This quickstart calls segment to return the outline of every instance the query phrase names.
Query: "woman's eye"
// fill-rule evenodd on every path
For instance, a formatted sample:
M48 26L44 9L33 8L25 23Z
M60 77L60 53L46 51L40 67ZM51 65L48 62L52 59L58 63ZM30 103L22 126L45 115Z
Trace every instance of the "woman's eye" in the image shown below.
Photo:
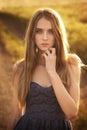
M53 30L51 29L47 32L49 32L49 34L53 34Z
M34 32L41 34L39 33L42 33L42 30L38 29Z

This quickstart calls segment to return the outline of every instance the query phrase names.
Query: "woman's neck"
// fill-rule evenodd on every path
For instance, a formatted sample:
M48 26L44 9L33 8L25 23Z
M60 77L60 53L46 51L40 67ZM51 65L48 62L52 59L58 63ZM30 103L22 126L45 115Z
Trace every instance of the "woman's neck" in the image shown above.
M41 53L39 53L38 60L38 65L46 66L45 65L45 60L43 56L42 57L43 52Z

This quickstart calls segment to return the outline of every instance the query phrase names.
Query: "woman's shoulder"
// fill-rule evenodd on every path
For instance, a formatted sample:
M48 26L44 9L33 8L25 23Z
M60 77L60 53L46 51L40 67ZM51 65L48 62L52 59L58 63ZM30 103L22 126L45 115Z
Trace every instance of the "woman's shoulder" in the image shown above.
M69 52L68 57L67 59L69 64L71 65L75 65L76 66L81 65L81 60L79 56L76 54L70 53Z
M24 67L24 63L25 61L26 60L22 59L18 61L13 65L13 70L18 69L20 69Z
M76 54L69 54L68 57L68 68L70 76L73 77L74 75L74 78L78 80L80 78L81 70L81 63L82 65L80 57Z
M13 75L21 75L19 74L23 71L24 67L24 64L25 60L23 59L22 59L18 61L13 65Z

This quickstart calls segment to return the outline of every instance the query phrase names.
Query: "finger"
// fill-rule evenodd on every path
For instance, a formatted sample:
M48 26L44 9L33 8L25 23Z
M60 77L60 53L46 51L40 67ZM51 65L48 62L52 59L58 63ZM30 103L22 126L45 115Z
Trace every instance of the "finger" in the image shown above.
M56 49L54 48L50 48L51 53L54 55L56 54Z
M50 55L50 50L47 50L45 53L47 56Z
M47 58L47 54L45 53L43 53L42 56L43 57L46 59Z

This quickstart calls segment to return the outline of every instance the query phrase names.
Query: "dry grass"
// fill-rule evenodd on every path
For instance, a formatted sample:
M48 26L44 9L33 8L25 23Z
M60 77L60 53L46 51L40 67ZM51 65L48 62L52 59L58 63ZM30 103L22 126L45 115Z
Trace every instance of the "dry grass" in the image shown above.
M0 128L1 126L0 130L7 130L7 124L10 122L13 115L13 89L11 83L12 70L13 62L11 61L15 61L21 58L24 54L24 47L20 39L22 37L18 38L17 35L17 30L15 31L16 28L22 32L21 30L23 30L22 27L23 24L21 24L17 23L21 21L21 20L28 20L32 14L39 6L35 6L32 8L31 6L30 8L28 7L13 8L6 9L3 11L10 13L14 16L15 14L14 21L13 18L10 14L10 19L9 23L6 21L7 23L0 21ZM75 4L66 5L58 6L50 6L52 7L58 11L61 15L64 21L68 34L69 41L72 46L72 47L75 52L80 52L77 54L81 54L82 57L86 57L84 59L84 61L87 60L87 53L86 47L87 49L87 35L86 37L87 31L86 29L87 25L87 16L85 12L87 12L87 4L82 4L82 3L77 5ZM84 104L87 99L86 94L87 96L87 92L86 90L87 88L85 84L87 83L86 81L87 75L86 76L82 82L81 87L84 87L84 89L81 89L81 99L84 99L85 97ZM83 121L84 116L82 116L81 119ZM21 29L20 30L20 25L21 25ZM86 110L84 109L83 109L84 111ZM23 19L20 18L25 18ZM26 23L25 21L23 22Z

